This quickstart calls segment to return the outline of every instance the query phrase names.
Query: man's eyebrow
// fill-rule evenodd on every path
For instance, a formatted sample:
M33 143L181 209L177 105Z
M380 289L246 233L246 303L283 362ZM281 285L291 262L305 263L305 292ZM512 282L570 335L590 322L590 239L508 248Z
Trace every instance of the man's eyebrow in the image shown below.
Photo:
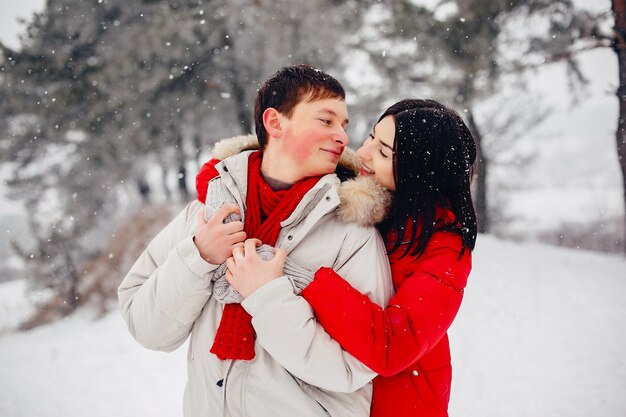
M388 148L393 152L393 147L379 139L379 142L384 146ZM373 136L375 136L375 125L372 129L373 133Z
M322 108L324 109L320 109L319 112L323 112L328 113L333 116L336 117L338 117L337 113L333 110L328 108ZM349 119L346 119L342 122L346 125L350 124L349 123Z

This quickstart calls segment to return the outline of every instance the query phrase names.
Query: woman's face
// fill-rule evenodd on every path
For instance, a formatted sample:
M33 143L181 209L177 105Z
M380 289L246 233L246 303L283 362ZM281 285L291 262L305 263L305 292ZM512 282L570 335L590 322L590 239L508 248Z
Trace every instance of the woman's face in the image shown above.
M395 184L393 172L393 164L394 154L393 154L395 135L395 122L393 116L388 115L379 122L373 129L368 138L358 150L356 155L359 157L362 167L359 175L373 175L376 180L386 188L395 192Z

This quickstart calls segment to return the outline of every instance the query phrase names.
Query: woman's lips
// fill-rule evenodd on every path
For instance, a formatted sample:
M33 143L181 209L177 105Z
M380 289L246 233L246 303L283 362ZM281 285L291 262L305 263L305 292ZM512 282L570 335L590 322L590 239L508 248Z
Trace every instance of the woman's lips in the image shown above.
M361 163L360 175L372 175L374 172L362 162Z

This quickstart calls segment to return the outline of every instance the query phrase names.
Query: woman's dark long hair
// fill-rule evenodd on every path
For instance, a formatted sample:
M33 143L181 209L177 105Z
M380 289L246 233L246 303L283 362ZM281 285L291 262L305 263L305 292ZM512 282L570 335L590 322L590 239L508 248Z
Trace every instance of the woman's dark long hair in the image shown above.
M477 224L470 191L470 183L473 166L476 158L476 148L474 140L469 130L461 118L456 112L433 100L405 99L388 108L379 119L379 123L386 116L393 116L395 123L395 139L394 144L393 171L396 189L389 215L380 227L384 233L391 231L397 237L389 253L398 250L403 243L408 243L403 255L422 255L436 228L436 206L447 208L454 214L456 221L441 228L456 232L461 236L463 244L462 255L467 248L474 249L477 233ZM412 221L407 235L408 220Z

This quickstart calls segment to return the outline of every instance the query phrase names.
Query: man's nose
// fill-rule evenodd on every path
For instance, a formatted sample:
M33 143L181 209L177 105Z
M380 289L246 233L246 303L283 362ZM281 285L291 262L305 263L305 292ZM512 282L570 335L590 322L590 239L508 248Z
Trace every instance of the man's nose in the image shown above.
M346 131L342 128L341 127L335 136L335 140L337 143L341 143L343 146L347 146L349 142L349 139Z

